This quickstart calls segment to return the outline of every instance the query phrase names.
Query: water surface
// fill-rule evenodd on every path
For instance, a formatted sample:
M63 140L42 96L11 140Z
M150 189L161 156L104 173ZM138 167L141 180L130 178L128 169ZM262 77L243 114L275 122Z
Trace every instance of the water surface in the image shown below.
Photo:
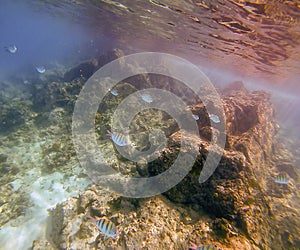
M79 166L74 153L70 148L71 142L69 137L70 129L65 123L71 123L64 116L66 111L63 106L57 108L45 105L53 100L48 95L44 102L35 100L40 96L32 94L32 88L41 92L51 85L55 86L55 81L46 81L48 74L56 74L62 77L64 72L72 66L102 54L113 48L121 48L126 54L143 51L155 51L169 53L180 56L198 65L217 87L241 79L250 90L263 89L272 93L272 98L277 110L277 118L281 128L279 136L287 145L292 157L300 164L300 157L298 147L300 140L299 134L300 56L300 1L236 0L185 0L122 0L118 1L108 0L41 0L13 1L3 0L0 4L0 101L3 109L17 105L18 114L22 114L24 107L25 127L12 132L0 129L3 170L0 193L2 210L0 238L5 244L3 249L27 249L36 238L45 233L47 210L52 208L58 203L86 188L90 181ZM9 53L3 48L14 44L19 50L15 53ZM45 72L37 72L36 68L44 68ZM45 114L40 115L41 110L45 110ZM21 236L15 241L16 234ZM39 123L34 122L36 116Z

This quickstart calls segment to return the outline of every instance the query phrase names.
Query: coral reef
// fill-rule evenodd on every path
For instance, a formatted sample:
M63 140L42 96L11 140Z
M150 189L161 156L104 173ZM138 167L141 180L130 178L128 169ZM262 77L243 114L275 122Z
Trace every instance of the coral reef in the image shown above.
M94 58L90 60L83 62L72 68L66 72L65 71L64 77L63 77L66 82L70 82L78 78L83 78L87 79L96 71L101 67L111 61L120 57L124 55L124 53L120 50L116 49L112 51L109 51L105 54L102 55L97 58Z
M184 98L189 101L189 109L200 117L198 122L200 138L190 138L195 145L199 144L199 155L191 172L177 185L162 195L146 199L135 199L123 198L105 191L101 187L94 185L76 197L71 198L50 211L50 219L47 239L49 243L42 241L35 241L32 249L187 249L191 241L197 244L216 244L223 249L280 249L285 246L294 249L299 248L299 222L292 225L292 218L298 218L299 214L293 207L300 205L291 204L289 199L300 200L296 193L297 172L284 152L278 149L275 137L279 129L275 121L275 113L268 93L261 91L249 92L240 81L221 91L226 118L227 137L225 150L218 168L207 182L199 184L198 177L208 153L211 135L210 120L203 104L200 100L190 102L192 93L184 93ZM146 138L150 129L160 124L165 124L163 130L170 138L167 148L162 151L160 157L147 164L132 164L120 156L113 160L121 164L114 164L119 171L126 175L149 177L165 171L177 156L181 137L180 132L173 119L162 112L154 114L151 110L147 110L133 121L134 141L140 142L139 148L145 149L147 142ZM107 158L111 157L112 143L105 140L105 132L109 127L110 115L119 102L119 97L114 98L107 96L96 116L96 131L108 155ZM88 219L88 215L110 218L119 228L118 238L105 238ZM126 95L140 88L141 78L150 87L160 85L156 76L142 75L137 79L129 79L118 85L118 93L123 88L127 90ZM292 180L287 186L277 186L272 178L278 172L286 172ZM167 82L164 87L181 93L179 84ZM146 115L151 119L143 119Z
M25 212L28 216L28 207L43 208L42 223L47 225L46 238L39 237L32 243L32 249L188 249L190 243L201 244L215 244L222 249L299 249L300 242L299 201L299 174L292 156L276 138L279 128L275 121L275 112L268 93L261 91L248 91L242 82L236 82L222 90L219 90L225 112L226 124L226 145L220 162L214 174L205 182L200 184L198 178L208 154L212 135L211 121L204 104L192 91L188 90L179 82L170 78L156 75L141 75L129 78L115 86L119 96L112 95L108 92L100 105L95 117L95 130L100 149L111 166L124 175L139 177L151 177L163 172L172 164L178 155L181 139L181 132L177 123L171 116L162 110L146 109L134 117L129 128L130 139L138 150L147 150L149 146L149 132L154 129L161 129L168 138L167 146L159 152L159 157L151 162L132 162L126 159L115 150L115 146L105 133L111 129L111 116L123 98L140 89L151 87L161 88L172 92L179 96L188 104L187 109L201 117L197 120L200 138L192 135L189 139L190 147L198 151L198 156L192 169L182 181L170 190L154 197L141 199L125 198L107 191L95 184L86 188L89 183L83 170L79 168L71 138L71 116L77 96L84 84L85 80L104 64L124 54L121 50L115 50L97 58L81 63L65 72L63 77L56 77L52 74L42 80L36 80L27 91L22 98L12 103L7 102L14 92L5 95L1 92L1 122L4 133L9 127L17 131L1 139L0 170L3 175L0 180L1 209L0 226L6 225L11 221L20 225ZM88 216L108 218L117 225L119 234L116 238L104 237L90 220ZM290 182L286 185L274 183L275 175L286 173ZM14 150L22 152L22 157L14 159ZM36 166L31 166L32 158L36 158ZM14 138L21 134L25 135L19 141ZM212 102L207 102L211 107L217 109ZM26 218L25 222L29 225L33 222ZM209 90L203 89L203 93L209 95ZM89 140L82 143L89 147ZM10 119L9 113L12 112L14 119ZM46 222L46 208L49 216ZM62 202L67 196L71 197Z
M6 133L14 131L26 123L27 120L30 119L33 114L31 110L32 106L32 102L29 98L30 94L21 87L25 86L20 86L12 87L12 82L7 81L5 82L0 82L0 89L5 89L5 91L0 91L0 133Z

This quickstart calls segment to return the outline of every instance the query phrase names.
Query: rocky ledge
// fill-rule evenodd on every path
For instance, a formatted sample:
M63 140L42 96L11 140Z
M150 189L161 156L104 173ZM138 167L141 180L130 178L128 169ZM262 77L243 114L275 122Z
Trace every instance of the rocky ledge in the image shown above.
M72 197L49 212L49 223L46 241L38 240L33 243L33 249L188 249L191 243L201 244L215 244L222 249L300 249L300 227L298 206L300 198L297 190L298 174L288 153L275 139L279 128L275 121L275 113L268 93L261 91L248 92L241 82L237 82L221 91L226 120L226 146L219 164L215 172L205 183L199 184L198 179L209 150L211 133L210 120L202 102L188 106L193 113L199 114L200 118L197 122L199 127L200 138L194 137L190 138L193 145L197 145L199 154L192 170L180 183L165 193L151 198L143 199L125 198L105 191L97 185L93 185L77 197ZM123 166L127 164L131 174L145 177L154 176L166 170L171 162L177 157L181 135L179 129L170 121L164 131L170 135L168 145L156 160L146 165L123 163ZM89 219L88 215L108 218L117 225L119 233L115 239L103 236ZM284 173L289 176L289 183L286 185L274 183L275 175ZM148 120L142 124L140 120L134 124L144 129L153 126ZM106 106L106 111L100 114L102 121L108 121L110 108ZM106 131L108 124L99 122L99 131ZM113 150L112 142L108 141L105 148ZM128 84L133 90L136 86L132 82ZM161 115L163 120L171 120ZM119 157L119 161L125 160Z

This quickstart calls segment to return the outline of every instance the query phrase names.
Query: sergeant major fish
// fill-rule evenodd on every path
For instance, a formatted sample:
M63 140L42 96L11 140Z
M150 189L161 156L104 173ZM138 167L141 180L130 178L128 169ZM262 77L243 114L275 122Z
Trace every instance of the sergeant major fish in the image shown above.
M126 146L128 145L128 141L125 135L121 133L116 132L112 132L108 130L107 131L108 135L115 144L119 146Z
M116 225L111 221L105 218L95 218L89 217L91 221L92 222L93 222L101 233L108 237L115 237L118 235L118 231Z
M279 175L275 177L275 182L281 184L286 184L284 185L288 184L289 181L288 180L287 176L284 174L280 174L282 175Z

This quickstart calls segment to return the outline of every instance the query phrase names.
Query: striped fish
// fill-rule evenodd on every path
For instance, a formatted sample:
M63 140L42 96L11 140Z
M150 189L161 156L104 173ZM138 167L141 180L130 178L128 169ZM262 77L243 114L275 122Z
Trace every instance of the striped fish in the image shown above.
M113 132L107 131L108 135L115 144L119 146L124 146L128 145L128 141L125 135L121 133L115 132Z
M106 236L110 237L114 237L118 235L117 230L117 228L114 223L107 219L103 218L99 219L98 219L94 222L100 232Z
M114 223L109 220L105 218L101 218L97 217L94 218L89 215L88 214L89 221L90 221L95 224L97 228L100 232L106 236L110 237L114 237L118 235L118 231L117 228Z
M198 246L194 244L192 244L192 246L188 249L191 250L218 250L217 246L213 245L206 245Z
M286 175L282 174L275 177L275 182L281 184L288 184L288 179Z

